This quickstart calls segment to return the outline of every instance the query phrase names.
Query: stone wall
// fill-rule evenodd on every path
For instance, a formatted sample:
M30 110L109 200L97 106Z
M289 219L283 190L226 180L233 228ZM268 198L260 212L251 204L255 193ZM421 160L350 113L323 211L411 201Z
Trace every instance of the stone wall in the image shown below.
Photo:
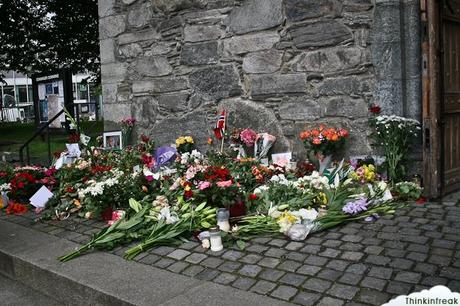
M384 112L419 118L420 114L420 67L418 1L410 0L99 0L101 56L105 127L107 131L116 128L116 122L127 116L134 116L138 121L136 132L153 135L159 145L170 143L179 135L192 134L202 148L211 133L218 109L229 108L229 125L274 133L278 138L276 151L292 150L298 154L303 150L298 137L299 131L318 122L325 122L350 128L351 139L348 149L350 154L366 154L372 151L368 141L368 105L373 102L382 105Z

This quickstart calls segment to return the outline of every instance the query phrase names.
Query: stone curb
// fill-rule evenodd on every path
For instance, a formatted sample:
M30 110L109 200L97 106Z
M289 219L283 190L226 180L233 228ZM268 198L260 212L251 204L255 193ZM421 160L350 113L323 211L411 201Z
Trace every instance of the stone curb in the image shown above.
M66 263L59 262L55 257L67 253L79 245L48 234L42 233L14 224L0 220L0 273L25 285L53 298L66 305L249 305L291 305L285 302L252 293L205 281L198 280L134 262L126 261L119 257L108 253L96 252L86 255Z

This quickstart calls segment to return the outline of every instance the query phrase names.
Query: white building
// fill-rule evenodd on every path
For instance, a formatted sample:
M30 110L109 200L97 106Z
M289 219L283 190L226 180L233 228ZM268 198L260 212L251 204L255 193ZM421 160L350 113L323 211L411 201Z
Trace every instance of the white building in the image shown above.
M35 113L33 107L33 100L32 79L25 75L17 72L9 71L4 73L5 77L4 80L6 84L0 82L0 106L1 112L0 117L0 121L5 122L13 122L18 121L25 122L29 122L34 120ZM74 103L80 103L99 102L100 98L95 92L95 86L92 84L84 84L83 80L89 77L89 75L83 74L72 75ZM13 101L9 96L14 97Z

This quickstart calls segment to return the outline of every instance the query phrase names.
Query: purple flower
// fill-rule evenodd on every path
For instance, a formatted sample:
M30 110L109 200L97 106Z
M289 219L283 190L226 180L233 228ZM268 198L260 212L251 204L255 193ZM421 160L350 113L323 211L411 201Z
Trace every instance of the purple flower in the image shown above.
M368 203L366 198L361 198L355 201L347 202L345 206L342 208L343 212L344 212L351 215L355 215L362 212L367 210L367 205Z
M379 219L380 216L376 213L373 214L369 216L364 219L365 222L373 222Z

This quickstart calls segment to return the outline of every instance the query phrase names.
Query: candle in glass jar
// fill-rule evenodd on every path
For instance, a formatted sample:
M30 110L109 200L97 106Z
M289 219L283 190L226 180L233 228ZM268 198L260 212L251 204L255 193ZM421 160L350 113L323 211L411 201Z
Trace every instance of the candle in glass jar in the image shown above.
M217 212L217 225L219 229L225 232L229 232L231 228L230 229L229 217L230 215L228 210L224 208L219 208Z
M220 230L218 228L214 228L210 230L210 245L211 251L217 252L222 250L223 248L222 239L220 234Z

